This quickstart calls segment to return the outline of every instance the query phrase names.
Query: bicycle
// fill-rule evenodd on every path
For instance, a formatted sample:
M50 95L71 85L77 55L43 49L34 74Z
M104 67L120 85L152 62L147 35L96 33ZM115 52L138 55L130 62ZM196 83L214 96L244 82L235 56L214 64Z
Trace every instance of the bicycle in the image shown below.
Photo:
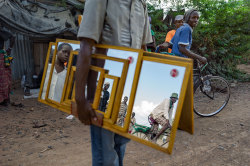
M167 128L156 141L153 140L156 135L156 133L154 131L153 125L154 123L150 117L151 116L148 116L148 120L151 126L151 127L146 126L142 125L140 125L136 123L133 125L134 133L133 131L132 135L135 135L140 138L146 140L159 144L160 146L164 146L165 145L169 142L169 138L171 130L171 128ZM160 130L156 131L159 132L159 131Z
M198 65L198 69L194 69L194 75L193 73L194 79L194 112L198 115L204 117L209 117L213 116L217 114L225 108L230 98L230 87L227 81L223 78L219 76L214 76L210 74L208 75L205 74L204 70L208 64L208 63L204 65Z
M213 116L217 114L225 108L230 98L230 88L228 82L223 78L219 76L207 75L204 72L204 70L208 64L208 63L204 65L203 66L199 64L198 63L198 68L193 70L194 82L194 112L198 115L202 117L209 117ZM166 52L160 52L161 53L175 56L174 54ZM158 45L155 51L159 53L160 48Z

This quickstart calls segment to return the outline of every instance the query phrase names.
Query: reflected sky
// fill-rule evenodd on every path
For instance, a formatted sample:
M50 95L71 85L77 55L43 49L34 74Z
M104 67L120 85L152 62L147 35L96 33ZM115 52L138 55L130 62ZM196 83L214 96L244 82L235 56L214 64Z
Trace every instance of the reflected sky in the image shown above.
M130 96L130 94L132 86L134 75L135 70L138 57L138 53L137 52L125 51L121 50L109 49L107 55L110 56L123 59L128 59L129 57L133 57L132 63L129 64L129 67L127 76L125 84L123 96L122 99L125 96ZM111 70L117 70L116 66L112 65L114 64L105 63L105 65L109 66L113 69ZM129 101L128 102L129 104Z
M150 126L148 122L148 116L158 104L160 104L165 98L169 99L172 93L177 93L179 96L185 72L185 67L176 66L172 65L153 62L147 61L143 61L142 68L140 76L134 105L133 110L135 113L136 123L143 125ZM177 77L172 77L170 73L172 69L177 69L178 73ZM176 109L178 104L178 99L175 105L172 118L175 116Z

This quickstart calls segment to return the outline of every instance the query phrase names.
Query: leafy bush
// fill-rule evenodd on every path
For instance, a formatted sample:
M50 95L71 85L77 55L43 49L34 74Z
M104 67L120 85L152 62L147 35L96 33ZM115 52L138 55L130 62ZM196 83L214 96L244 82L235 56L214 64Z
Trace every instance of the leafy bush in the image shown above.
M195 29L193 33L193 39L192 50L197 53L203 56L207 57L210 64L210 70L213 74L222 76L227 79L232 80L237 79L243 81L249 81L250 77L245 75L241 72L236 69L237 64L242 63L250 63L250 50L249 52L250 45L249 38L250 40L249 31L250 33L249 18L250 13L249 4L250 2L247 0L229 0L226 2L223 0L190 0L181 6L178 3L176 6L172 5L178 10L180 11L184 5L187 8L196 8L201 14L200 20L198 25ZM164 42L166 34L169 28L161 22L160 15L160 11L149 5L149 12L152 18L152 28L155 32L155 35L157 44ZM170 1L175 2L175 0Z

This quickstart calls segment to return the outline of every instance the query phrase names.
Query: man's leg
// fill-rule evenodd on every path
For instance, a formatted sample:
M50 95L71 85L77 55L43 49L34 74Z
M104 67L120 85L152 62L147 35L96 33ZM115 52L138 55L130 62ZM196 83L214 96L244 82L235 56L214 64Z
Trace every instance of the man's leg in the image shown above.
M102 134L102 128L92 125L90 126L91 134L91 140L92 156L92 166L102 166L103 161L102 154L102 140L101 142Z
M163 117L160 117L156 119L157 123L159 123L162 127L160 131L159 131L154 139L157 140L161 134L163 134L166 129L171 127L169 121L169 120L162 116Z
M123 166L123 161L125 153L126 148L126 144L131 140L129 139L124 137L117 134L115 134L115 147L114 147L117 153L119 160L119 166Z
M102 139L101 137L102 145L102 150L103 166L119 166L119 162L118 155L115 149L115 133L112 132L102 128Z
M165 133L164 132L169 126L170 125L166 124L164 126L163 125L161 129L154 139L157 140L161 134Z
M92 152L92 166L119 166L119 161L117 153L114 148L115 144L114 138L115 134L112 132L97 126L91 125L91 132Z

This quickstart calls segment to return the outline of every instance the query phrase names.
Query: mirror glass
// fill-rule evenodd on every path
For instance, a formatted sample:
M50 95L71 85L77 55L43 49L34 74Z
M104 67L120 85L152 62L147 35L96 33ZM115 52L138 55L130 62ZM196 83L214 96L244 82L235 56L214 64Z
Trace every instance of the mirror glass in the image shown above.
M131 91L132 83L133 83L134 75L136 67L138 56L138 52L126 51L123 50L109 49L107 55L113 57L124 59L128 59L130 61L129 66L129 67L125 84L124 89L123 96L122 98L124 98L126 95L128 98L129 99ZM113 68L113 64L105 64L105 65L113 70L117 70ZM127 101L127 106L129 103L129 101Z
M174 120L182 85L185 72L185 67L178 66L143 60L142 66L137 90L134 105L131 116L131 120L128 132L133 135L140 138L154 143L167 149L170 134L171 130Z
M129 100L132 86L135 72L136 67L138 58L138 52L127 51L121 50L112 49L108 49L107 55L112 57L129 60L129 66L128 70L124 87L123 94L121 99L121 103L118 115L117 125L122 126L124 125L124 120L127 110L127 108L129 104ZM113 65L113 62L110 63L106 61L105 65L104 66L105 69L109 69L111 75L120 76L115 73L118 71L116 66Z
M110 99L113 85L114 80L108 78L104 78L104 80L101 93L99 105L98 110L103 111L101 112L106 112L106 110L107 110L110 103Z
M112 78L121 78L123 70L124 70L124 62L118 61L117 61L114 59L110 60L110 59L101 60L100 58L96 57L91 59L94 60L98 61L102 61L101 65L103 66L103 69L105 69L106 73L103 77L104 78L100 79L100 75L98 75L97 80L101 80L103 79L100 97L98 101L99 101L99 104L97 109L103 112L106 112L108 108L112 108L114 100L113 98L110 106L111 97L115 95L117 89L115 88L113 88L114 83L114 79ZM106 118L109 118L107 115ZM112 110L110 109L109 109L110 111ZM89 74L90 75L93 73Z
M52 56L54 56L52 60L54 63L53 70L51 64L49 64L47 69L47 73L48 75L48 71L52 72L52 77L51 79L49 92L48 99L49 99L58 103L60 103L62 96L62 94L66 77L67 73L67 68L70 55L70 52L74 50L79 50L79 44L75 44L69 43L58 42L57 48L57 52Z
M55 48L55 44L54 46L51 42L50 44L51 46L49 50L48 49L49 60L48 58L48 63L47 72L42 74L45 74L45 76L42 92L41 99L44 100L45 100L45 97L47 89L48 82L49 78L50 70L52 62L52 60Z

